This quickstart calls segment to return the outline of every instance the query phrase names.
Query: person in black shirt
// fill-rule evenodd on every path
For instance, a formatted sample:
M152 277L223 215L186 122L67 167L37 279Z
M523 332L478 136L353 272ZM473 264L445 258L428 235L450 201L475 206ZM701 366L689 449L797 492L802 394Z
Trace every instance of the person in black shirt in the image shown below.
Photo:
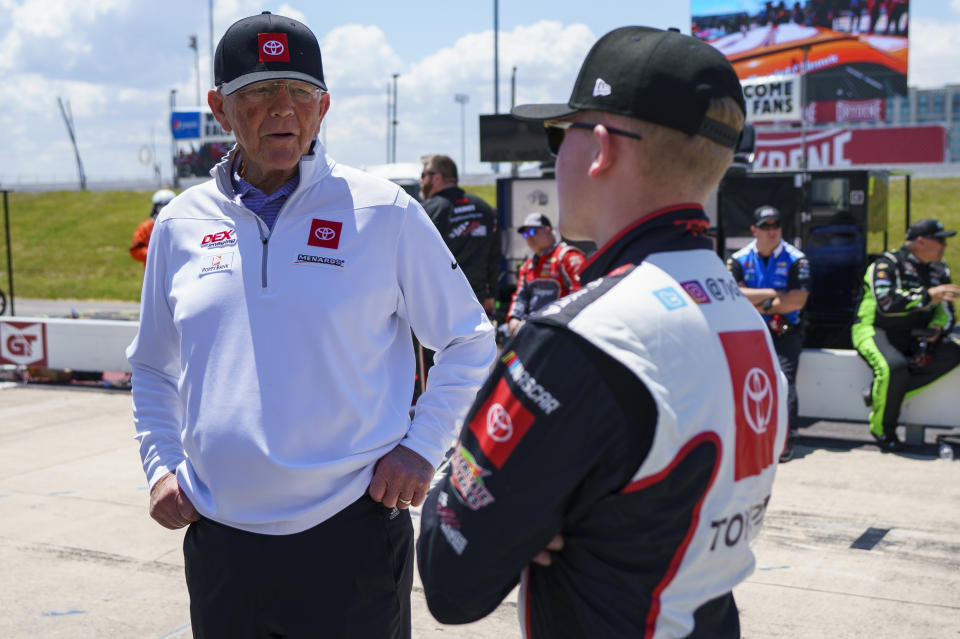
M466 192L458 186L458 168L452 159L444 155L426 155L421 158L423 166L420 182L422 205L433 221L484 308L489 317L494 315L501 255L497 218L490 206L480 198Z

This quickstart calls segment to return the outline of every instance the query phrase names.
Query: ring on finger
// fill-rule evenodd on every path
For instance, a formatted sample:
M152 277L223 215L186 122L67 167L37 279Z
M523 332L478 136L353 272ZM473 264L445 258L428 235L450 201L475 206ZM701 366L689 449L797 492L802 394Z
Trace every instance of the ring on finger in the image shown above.
M403 504L408 505L412 503L412 499L405 499L401 497L398 497L398 502Z

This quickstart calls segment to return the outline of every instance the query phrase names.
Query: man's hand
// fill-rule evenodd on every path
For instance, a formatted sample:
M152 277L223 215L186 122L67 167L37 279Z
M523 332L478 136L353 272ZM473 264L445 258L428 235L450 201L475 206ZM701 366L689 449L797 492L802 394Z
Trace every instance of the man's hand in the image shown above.
M484 298L482 305L484 310L488 317L493 318L495 311L495 298L491 297L486 297L488 298Z
M562 536L558 534L548 543L545 549L540 551L533 557L532 561L542 566L550 566L552 562L552 556L549 551L561 551L564 545L564 540Z
M928 289L928 293L932 301L936 303L943 302L952 302L956 300L960 297L960 287L953 284L942 284Z
M164 476L156 483L151 491L149 511L151 517L163 526L173 531L201 518L192 504L180 488L175 475L171 472Z
M426 497L435 469L426 459L402 445L398 445L378 461L368 491L373 500L382 503L385 507L405 509L411 506L420 506Z
M513 337L519 329L523 323L523 321L517 318L510 318L508 322L508 333L510 337Z

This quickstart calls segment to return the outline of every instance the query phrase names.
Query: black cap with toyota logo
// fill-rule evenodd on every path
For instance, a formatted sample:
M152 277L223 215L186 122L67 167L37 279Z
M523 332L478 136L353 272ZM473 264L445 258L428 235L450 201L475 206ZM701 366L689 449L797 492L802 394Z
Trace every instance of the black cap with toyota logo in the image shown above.
M214 61L215 84L226 94L230 94L250 84L267 80L281 79L300 80L314 85L326 91L319 45L314 33L300 21L266 12L259 15L242 19L230 26L217 46Z

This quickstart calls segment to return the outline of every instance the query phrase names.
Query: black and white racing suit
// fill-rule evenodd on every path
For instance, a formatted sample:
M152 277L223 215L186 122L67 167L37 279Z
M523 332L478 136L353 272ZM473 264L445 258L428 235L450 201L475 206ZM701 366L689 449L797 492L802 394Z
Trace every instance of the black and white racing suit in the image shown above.
M430 612L443 623L466 623L490 613L520 580L519 614L524 637L711 637L739 637L739 617L731 590L755 568L749 542L758 534L769 499L778 456L786 437L786 385L765 326L712 249L702 208L685 205L651 213L598 251L581 275L584 288L551 304L530 318L505 351L468 415L446 475L431 492L423 508L417 560ZM531 558L559 533L566 543L548 568L531 563Z

